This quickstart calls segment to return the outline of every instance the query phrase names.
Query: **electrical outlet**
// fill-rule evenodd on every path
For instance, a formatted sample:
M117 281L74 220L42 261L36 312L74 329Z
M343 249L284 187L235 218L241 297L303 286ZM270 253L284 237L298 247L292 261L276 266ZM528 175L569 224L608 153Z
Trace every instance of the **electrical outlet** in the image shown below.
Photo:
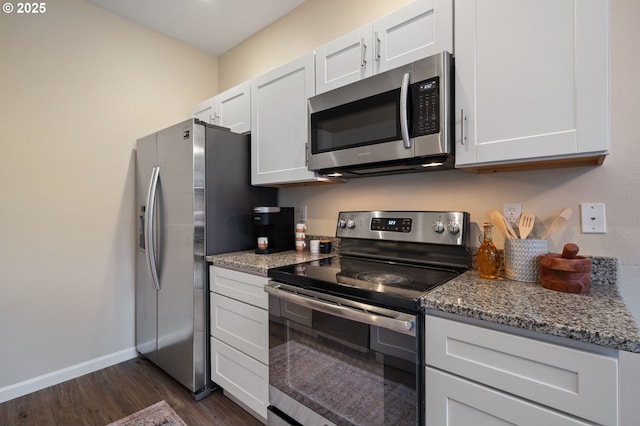
M582 233L606 233L605 204L603 203L581 203L581 219Z
M517 226L520 217L522 212L522 203L504 203L503 206L503 214L512 225L513 226Z

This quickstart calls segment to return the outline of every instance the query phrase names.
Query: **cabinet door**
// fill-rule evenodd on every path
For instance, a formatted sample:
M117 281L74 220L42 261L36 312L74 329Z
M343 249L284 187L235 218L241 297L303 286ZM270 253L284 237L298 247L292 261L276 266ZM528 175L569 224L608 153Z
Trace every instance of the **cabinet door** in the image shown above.
M225 297L215 293L210 293L210 305L211 309L210 320L211 335L263 363L268 365L268 311Z
M251 113L250 82L248 81L225 91L215 96L215 110L218 114L219 118L215 124L228 128L233 132L238 133L247 133L251 131Z
M522 398L602 424L617 424L618 390L618 363L616 358L562 346L456 321L430 316L425 318L425 356L426 364Z
M443 51L453 52L453 0L419 0L373 23L374 49L374 73L388 70Z
M554 159L603 154L609 149L609 77L608 73L609 11L608 0L502 0L486 1L471 0L456 3L455 32L456 165L460 167L481 164L503 164L527 160Z
M470 425L479 426L503 426L512 425L531 426L548 425L567 426L588 425L592 424L580 420L492 389L437 370L432 368L427 368L425 377L426 389L426 425L466 426Z
M251 107L252 135L251 142L252 164L252 185L263 185L302 182L313 180L315 174L307 169L306 148L308 137L307 98L314 95L314 54L312 52L283 66L254 79L251 88Z
M200 103L193 108L192 112L192 116L200 120L209 124L217 124L217 113L215 107L215 98L210 98Z
M223 388L225 392L230 394L240 401L266 422L268 399L268 367L252 358L238 351L215 338L211 338L211 379Z
M373 65L372 26L368 25L317 48L315 61L316 73L316 95L359 80L372 75Z
M237 271L215 266L210 266L210 290L226 296L263 309L268 309L268 296L263 287L268 283L269 278Z

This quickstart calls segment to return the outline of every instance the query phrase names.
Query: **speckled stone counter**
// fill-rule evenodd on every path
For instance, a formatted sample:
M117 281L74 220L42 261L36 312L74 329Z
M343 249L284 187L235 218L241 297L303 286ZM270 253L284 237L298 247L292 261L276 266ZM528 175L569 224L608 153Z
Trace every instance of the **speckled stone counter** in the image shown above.
M490 280L480 278L476 271L469 271L426 294L421 301L425 308L510 326L532 331L632 352L640 352L640 333L628 309L619 294L616 285L606 284L592 281L591 290L586 294L572 294L545 289L538 283L528 283L506 280Z
M616 264L615 259L603 258L593 258L591 290L586 294L572 294L545 289L538 283L527 283L508 280L489 280L480 278L476 271L469 271L427 293L422 299L422 304L425 308L560 337L622 350L640 353L640 333L629 311L617 290ZM210 256L205 259L212 264L253 274L267 276L268 270L272 268L335 256L335 252L328 254L312 254L307 250L302 252L290 251L265 255L259 255L251 250Z
M332 257L336 255L335 251L329 254L312 254L307 250L301 252L295 251L287 251L278 253L266 254L255 254L253 250L244 251L207 256L206 260L214 265L237 270L258 275L267 276L268 270L272 268Z

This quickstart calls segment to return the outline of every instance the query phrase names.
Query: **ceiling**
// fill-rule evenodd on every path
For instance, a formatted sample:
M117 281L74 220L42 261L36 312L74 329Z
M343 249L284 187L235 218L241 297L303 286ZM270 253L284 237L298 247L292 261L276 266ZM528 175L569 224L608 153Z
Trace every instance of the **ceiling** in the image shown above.
M212 54L219 55L246 39L286 14L306 0L87 0L92 3L147 27L151 28Z

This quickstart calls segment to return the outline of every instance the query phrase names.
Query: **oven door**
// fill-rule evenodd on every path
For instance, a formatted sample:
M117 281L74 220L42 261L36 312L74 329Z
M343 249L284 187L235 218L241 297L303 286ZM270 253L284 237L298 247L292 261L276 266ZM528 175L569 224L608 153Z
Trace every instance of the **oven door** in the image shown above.
M279 283L272 282L264 288L269 294L269 425L291 424L316 425L418 425L422 423L423 401L422 335L423 325L422 315L396 312Z

